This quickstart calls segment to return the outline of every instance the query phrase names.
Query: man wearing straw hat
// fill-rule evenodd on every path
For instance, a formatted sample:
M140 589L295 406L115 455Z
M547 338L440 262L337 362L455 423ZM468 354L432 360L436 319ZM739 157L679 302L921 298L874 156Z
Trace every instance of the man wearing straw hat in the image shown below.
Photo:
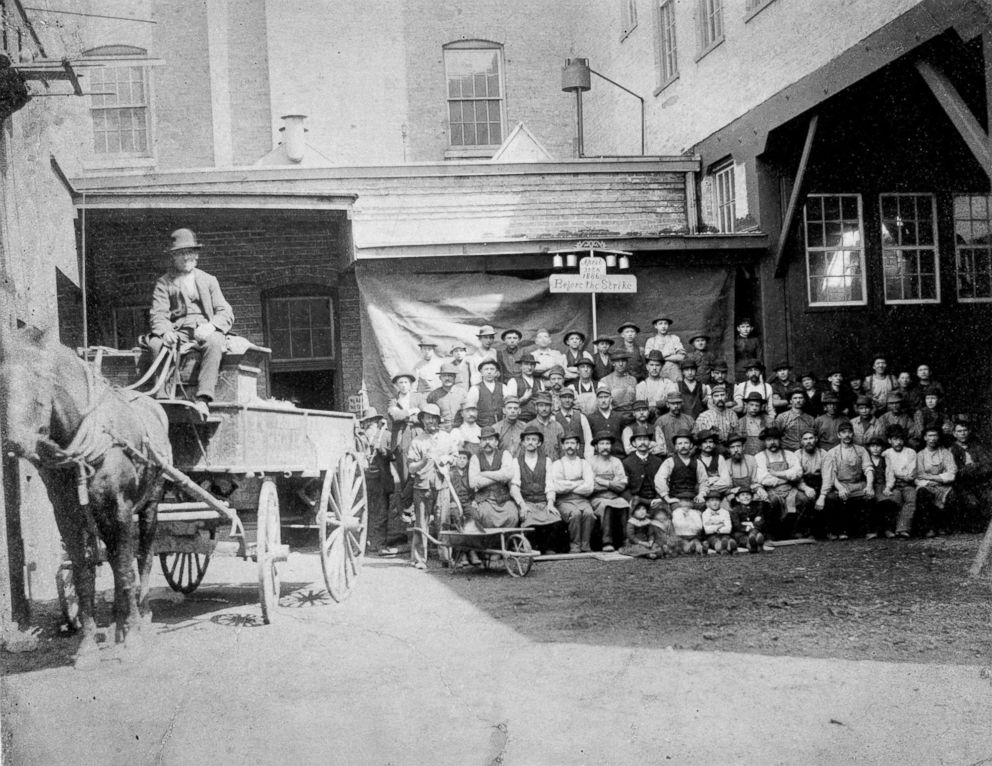
M417 417L422 430L412 441L407 456L408 468L414 480L413 489L414 520L411 532L411 562L417 569L426 569L427 540L425 536L430 518L436 512L442 525L447 521L448 506L450 499L448 492L448 468L454 461L456 450L454 441L448 433L440 430L441 414L437 404L424 404Z
M197 381L196 407L205 417L213 400L225 343L225 336L231 329L234 319L233 311L221 292L218 280L213 276L197 268L201 246L190 229L181 228L171 234L172 244L166 252L171 256L171 269L159 278L155 285L149 315L151 332L148 338L148 345L155 359L163 347L179 347L186 343L194 343L202 352Z
M497 377L499 373L499 368L497 360L497 350L494 346L495 340L495 329L490 325L483 325L477 332L477 337L479 344L478 350L466 358L470 374L470 385L476 385L482 380L481 363L487 360L497 361Z

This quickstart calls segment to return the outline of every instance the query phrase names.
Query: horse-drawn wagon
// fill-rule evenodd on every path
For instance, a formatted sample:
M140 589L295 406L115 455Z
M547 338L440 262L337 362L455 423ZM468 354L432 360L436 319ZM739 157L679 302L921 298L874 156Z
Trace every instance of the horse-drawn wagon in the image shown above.
M269 622L278 603L280 587L279 564L287 559L290 547L282 542L284 520L292 527L318 530L322 570L327 590L336 602L347 598L359 574L365 550L367 527L367 500L363 468L355 448L355 420L352 414L299 408L290 403L258 398L257 378L269 350L236 338L222 362L216 398L205 418L184 395L183 369L167 350L141 378L139 350L88 349L85 356L105 378L127 387L146 388L150 394L172 394L158 400L167 413L171 461L153 452L151 458L170 480L158 505L158 529L152 544L168 585L175 590L189 595L200 585L212 557L235 556L256 563L260 604L264 621ZM254 536L241 516L256 511ZM137 445L124 445L137 460Z

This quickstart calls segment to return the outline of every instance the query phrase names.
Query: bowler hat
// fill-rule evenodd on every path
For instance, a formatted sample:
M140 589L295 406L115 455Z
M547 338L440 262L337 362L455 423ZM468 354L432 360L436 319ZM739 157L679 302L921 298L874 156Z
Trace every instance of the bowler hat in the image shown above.
M416 377L412 373L406 372L400 372L393 376L391 380L394 385L399 379L405 378L409 380L411 384L416 382Z
M500 335L501 340L505 340L507 335L511 334L515 334L522 338L523 336L522 332L514 328L510 328L503 331Z
M652 320L652 325L662 321L668 322L670 324L674 323L672 318L667 315L663 314L653 319Z
M487 365L492 365L498 368L498 364L496 360L491 357L487 357L478 363L477 368L481 373L483 367Z
M563 342L567 344L569 338L573 335L577 335L581 340L582 345L585 345L586 341L586 334L576 330L572 330L565 333L563 337Z
M726 444L729 448L729 446L734 443L746 443L746 437L738 433L733 433L726 439Z
M542 443L544 442L544 433L535 421L531 421L526 425L521 434L521 440L528 435L535 435L539 436Z
M644 437L653 438L654 433L650 426L643 424L636 424L632 426L631 433L631 439L639 437Z
M793 367L788 361L782 360L774 365L773 369L776 371L782 369L793 369Z
M752 368L755 368L764 371L765 367L759 360L753 358L745 360L741 363L741 367L745 370Z
M631 354L629 352L622 350L618 350L610 353L610 360L611 362L615 361L628 360L631 358Z
M522 355L518 361L518 364L528 363L531 364L537 364L535 357L531 353L527 353Z
M653 349L648 352L645 358L646 362L657 362L664 363L664 355L658 349Z
M709 439L719 442L719 435L714 429L703 429L697 433L696 438L697 443L701 443Z
M763 429L759 434L759 439L765 440L771 438L781 439L783 435L782 429L777 426L772 425Z
M722 499L722 494L719 490L711 489L705 493L705 499Z
M548 369L545 373L545 377L549 378L553 375L559 375L564 378L565 374L565 371L563 367L559 365L554 365Z
M612 345L616 342L614 339L610 337L601 335L595 338L593 342L594 344L605 343Z
M604 429L596 432L593 437L593 444L602 440L610 440L611 442L615 442L616 438L615 434L608 430Z
M680 364L680 369L698 369L698 364L694 359L690 358L685 358Z
M480 437L480 441L489 438L499 438L499 434L493 426L486 426L481 429L479 439Z
M729 368L728 367L728 363L724 360L716 360L710 367L710 371L720 371L727 372Z
M693 441L693 436L690 431L685 429L680 430L675 432L672 438L673 444L680 438L685 438L690 440L690 442Z
M763 404L767 401L765 398L760 392L756 391L751 391L744 399L745 403L751 401L756 401Z
M638 333L642 332L637 325L630 321L626 321L619 326L616 333L621 334L623 330L629 327L633 329Z
M171 245L166 252L170 252L187 249L199 249L203 246L197 242L194 232L187 228L181 228L172 232L171 237Z
M889 445L885 438L881 436L876 434L869 439L866 443L868 445L876 444L886 449Z

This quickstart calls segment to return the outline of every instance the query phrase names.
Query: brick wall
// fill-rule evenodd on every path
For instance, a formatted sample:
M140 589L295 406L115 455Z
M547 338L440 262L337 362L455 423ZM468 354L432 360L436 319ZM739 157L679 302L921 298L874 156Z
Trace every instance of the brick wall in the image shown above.
M290 285L311 285L334 289L338 286L340 258L340 224L334 217L287 213L274 214L255 211L112 212L94 211L89 216L87 236L91 342L113 346L113 308L125 306L149 306L155 280L168 268L168 257L163 253L171 231L180 227L192 228L203 246L199 267L217 277L235 315L234 331L257 344L267 345L263 323L263 294L269 290ZM350 322L343 313L338 319L342 344ZM268 395L263 385L262 396Z

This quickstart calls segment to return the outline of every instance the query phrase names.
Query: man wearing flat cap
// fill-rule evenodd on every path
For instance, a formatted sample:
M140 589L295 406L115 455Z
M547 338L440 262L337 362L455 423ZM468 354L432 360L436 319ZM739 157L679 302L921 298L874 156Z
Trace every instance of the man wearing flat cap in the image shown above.
M497 350L494 346L495 340L495 329L490 325L483 325L476 333L478 344L477 350L466 359L471 377L470 383L476 386L482 379L480 366L483 361L488 359L497 360ZM497 363L497 377L499 368Z
M553 461L557 460L561 455L561 441L565 433L563 426L552 415L552 397L549 392L541 391L534 396L534 404L536 411L536 416L528 425L535 425L543 435L543 448L545 455Z
M613 407L612 391L609 385L602 382L597 386L597 407L588 417L588 421L593 433L608 431L616 437L612 447L614 456L623 458L624 452L621 439L623 427L630 418Z
M214 397L220 366L226 343L226 336L234 323L233 311L221 292L218 280L213 276L197 268L201 246L190 229L178 229L171 234L172 243L167 252L171 259L171 267L155 284L149 316L150 332L146 343L155 359L163 347L182 349L184 343L202 350L197 378L196 407L206 417Z
M519 401L516 397L507 395L503 401L503 417L493 425L498 436L500 449L507 451L514 459L519 452L523 430L528 424L520 418L521 411Z
M574 389L566 386L559 396L559 409L553 412L554 417L562 426L564 432L574 432L582 434L582 441L580 447L580 453L588 459L593 455L593 442L591 429L586 415L576 405L576 397Z
M427 394L441 386L440 375L440 368L444 363L444 359L437 355L437 343L430 339L424 338L417 344L422 357L414 367L414 373L417 378L415 389L418 393Z
M698 416L693 429L696 435L705 430L711 430L715 432L721 445L732 434L738 432L739 428L737 415L727 407L727 390L723 385L711 387L710 407Z
M611 352L610 356L613 372L600 380L598 386L606 385L610 388L613 399L613 405L619 412L630 412L630 406L636 398L637 379L627 371L630 358L630 353L624 349Z
M857 415L852 421L854 432L854 443L867 447L867 443L877 434L887 438L885 432L880 430L878 421L874 414L874 401L869 395L859 395L855 401L854 408Z
M471 386L471 373L466 359L467 353L467 349L466 344L458 340L451 345L450 356L448 362L454 366L457 372L455 386L467 393Z
M680 393L668 394L666 402L668 411L656 420L655 427L656 436L654 441L658 444L665 444L665 454L669 455L673 453L674 447L673 440L674 434L680 431L692 432L695 422L694 418L683 412L683 399Z

